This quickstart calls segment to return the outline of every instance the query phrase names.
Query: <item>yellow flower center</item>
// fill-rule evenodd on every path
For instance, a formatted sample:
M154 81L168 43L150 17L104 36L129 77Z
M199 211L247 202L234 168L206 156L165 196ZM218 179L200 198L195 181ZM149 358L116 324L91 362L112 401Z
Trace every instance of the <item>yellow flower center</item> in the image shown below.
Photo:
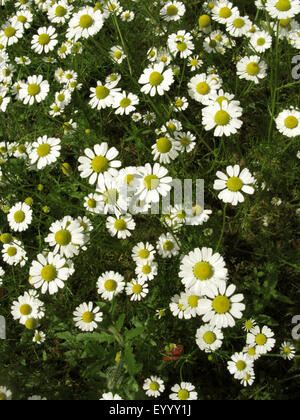
M254 325L252 321L246 321L245 323L245 327L247 330L251 330L249 329L253 328Z
M256 62L252 62L248 64L246 68L246 71L249 75L254 76L258 74L259 72L259 66Z
M142 286L138 284L135 284L132 288L133 293L136 294L140 294L142 291Z
M25 323L25 327L29 330L32 330L36 328L38 324L37 320L33 318L28 318L30 319L27 319Z
M14 213L14 219L16 223L22 223L24 221L25 217L25 213L23 211L19 210Z
M102 173L106 171L108 169L109 163L108 159L103 156L99 155L92 159L91 166L94 172L98 173Z
M159 178L155 175L147 175L144 179L144 185L148 190L152 190L157 188L159 184Z
M216 336L213 332L209 331L208 331L203 335L203 339L205 343L209 345L213 344L216 340Z
M105 289L110 292L115 291L117 287L117 282L115 280L109 279L105 281L104 286Z
M61 93L61 95L60 93L57 97L58 101L62 102L63 101L65 100L65 95Z
M94 199L89 199L87 203L88 207L93 208L97 207L96 206L96 200Z
M143 249L139 251L139 257L143 259L147 259L149 257L150 253L147 249Z
M87 311L82 314L82 321L85 323L91 323L94 319L94 314L91 312Z
M291 9L291 4L289 0L279 0L276 4L276 6L277 10L282 11L287 11Z
M96 97L101 100L106 98L109 95L110 91L107 87L103 86L97 86L96 89L95 94L96 92Z
M230 9L231 8L226 7L222 7L219 11L219 15L220 17L225 19L229 18L232 14L232 13Z
M237 370L241 371L245 370L246 366L247 366L245 362L241 360L237 362L236 361L236 366Z
M216 313L220 314L224 314L228 312L231 306L230 301L226 296L219 295L213 300L212 305Z
M151 382L149 386L150 390L155 391L157 391L159 388L159 384L156 382Z
M46 282L50 282L54 280L55 279L57 275L57 271L55 267L51 264L44 266L42 270L41 271L41 276Z
M4 31L5 36L8 38L9 38L15 35L16 31L17 30L13 27L7 27Z
M127 225L126 226L126 222L122 219L119 219L115 221L114 226L116 230L121 231L125 230Z
M114 56L118 61L122 56L122 52L120 51L116 51L114 52Z
M89 15L87 14L80 16L79 26L85 29L86 29L92 26L94 22L93 18Z
M217 111L214 118L216 124L220 126L224 126L228 124L229 124L231 118L228 112L223 110L219 110L221 111Z
M44 143L40 145L39 145L37 149L37 152L38 156L43 157L47 156L49 153L51 148L49 144L45 143Z
M255 338L256 344L261 346L265 345L267 341L267 337L263 334L258 334Z
M284 353L288 355L291 354L291 349L288 347L284 347L283 350Z
M251 356L255 356L256 352L255 347L252 347L248 349L248 354Z
M27 87L27 91L30 96L34 96L40 93L40 86L34 83L32 84L31 84Z
M245 21L241 18L238 18L233 21L233 26L237 28L241 28L245 25Z
M163 138L159 138L156 143L157 150L161 153L167 153L171 150L172 146L172 142L167 138L165 137L161 137Z
M242 188L243 184L242 180L238 177L232 177L230 178L229 178L226 184L228 189L233 192L237 192L238 191Z
M290 25L291 19L289 18L285 19L282 19L278 22L280 22L280 26L285 27L290 27Z
M165 251L169 251L173 250L174 246L174 243L171 241L166 241L165 243L164 241L163 247Z
M163 82L164 78L161 73L157 72L152 72L149 78L149 83L153 86L157 86L161 84Z
M197 279L202 281L210 279L213 275L213 270L212 265L207 262L203 261L198 263L194 266L193 271L194 275Z
M67 9L62 6L58 5L60 6L57 6L55 10L55 14L57 17L61 17L65 16L66 12L67 14Z
M176 6L172 5L171 5L167 7L167 15L170 16L176 16L178 12L178 8Z
M38 40L39 44L44 45L48 44L50 41L50 36L47 34L41 34L40 36L39 34Z
M298 119L297 118L293 116L290 116L286 118L284 122L286 128L291 129L293 129L297 127L299 123Z
M119 195L117 190L115 189L109 189L103 193L103 199L106 204L114 204L118 199Z
M131 100L128 98L123 98L120 102L120 106L123 108L127 108L131 103Z
M18 15L17 21L21 22L23 24L27 22L27 18L25 16L21 15L19 17Z
M32 311L32 307L28 304L25 304L21 305L21 306L19 310L22 315L26 316L30 315Z
M210 85L209 87L208 83L204 82L200 82L197 86L196 88L197 92L201 95L207 95L210 91Z
M17 251L18 250L14 247L9 247L6 252L7 252L8 255L11 256L11 257L16 255Z
M177 49L182 52L186 50L187 48L187 44L184 42L180 42L182 43L177 43Z
M199 20L199 25L200 29L204 28L209 27L211 23L211 18L207 15L205 14L200 16L198 22Z
M62 229L57 232L56 231L55 238L56 243L60 245L61 246L66 246L71 242L72 236L71 238L71 233L67 230L66 229Z
M265 44L266 40L263 38L258 38L257 41L257 45L261 46Z
M189 392L187 390L183 389L179 391L177 395L180 400L188 400L189 396Z
M147 264L143 266L142 271L144 274L150 274L151 272L151 267Z
M131 184L134 179L134 175L130 174L127 174L125 178L125 182L129 185Z
M194 308L198 306L199 297L195 295L193 295L188 298L188 302L189 306Z

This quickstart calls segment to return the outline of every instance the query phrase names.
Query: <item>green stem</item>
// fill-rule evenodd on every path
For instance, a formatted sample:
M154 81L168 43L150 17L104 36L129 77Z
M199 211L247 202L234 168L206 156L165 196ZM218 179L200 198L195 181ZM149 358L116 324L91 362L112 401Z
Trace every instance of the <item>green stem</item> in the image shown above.
M126 55L126 58L128 65L130 75L132 76L132 69L129 58L128 53L128 51L123 38L115 13L112 13L112 16L115 27L116 28L120 38L124 51Z
M223 238L225 227L226 216L227 202L224 206L223 213L223 220L221 233L219 239L217 246L215 250L215 252L217 252L221 244L221 242Z

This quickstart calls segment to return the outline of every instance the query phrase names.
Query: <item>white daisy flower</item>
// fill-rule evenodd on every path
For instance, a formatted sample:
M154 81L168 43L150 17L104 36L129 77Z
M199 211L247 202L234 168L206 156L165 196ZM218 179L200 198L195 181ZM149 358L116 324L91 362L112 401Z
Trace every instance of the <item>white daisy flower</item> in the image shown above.
M247 354L243 353L235 353L231 358L231 360L227 363L227 367L229 371L234 377L236 379L243 379L246 375L247 373L251 373L253 370L254 366L254 362Z
M87 303L83 303L78 306L73 313L73 319L75 323L76 327L83 331L91 332L97 328L99 323L101 323L103 319L103 314L97 305L94 309L92 301Z
M182 303L181 302L181 298L183 297L184 293L182 291L180 295L177 294L172 297L169 306L169 308L171 312L174 317L178 317L180 319L191 319L192 317L191 313L187 310L186 306Z
M119 45L115 46L113 46L110 50L109 54L111 58L114 63L121 64L126 57L126 55L124 52L123 48Z
M14 320L18 320L23 326L28 319L39 319L43 318L44 314L44 304L36 297L31 295L27 292L25 292L24 295L18 297L18 301L13 301L11 309L11 313Z
M159 163L168 164L170 164L172 160L176 159L179 155L178 151L179 149L180 143L169 136L165 135L164 137L160 137L152 147L152 153L154 157L154 160L159 160Z
M27 230L32 221L32 209L26 203L22 202L18 202L11 208L7 216L7 219L10 227L13 231L17 231L21 232Z
M300 135L300 111L296 109L292 108L284 110L280 112L275 121L276 121L276 126L279 131L279 132L288 137L296 137Z
M146 163L146 164L139 172L140 176L136 194L142 202L144 200L148 203L152 202L155 203L159 202L160 195L165 197L171 189L172 178L166 175L168 174L168 170L164 167L156 163L151 167L150 163Z
M188 91L191 98L200 103L208 106L211 94L215 93L217 89L221 88L218 80L210 74L209 76L204 73L196 75L192 78L188 84Z
M103 143L94 145L93 149L87 148L84 150L85 156L80 156L78 160L80 164L78 168L81 178L89 178L89 184L93 185L98 182L98 185L104 183L104 173L108 173L112 176L116 176L118 173L117 168L121 167L121 162L119 160L115 160L119 153L116 147L108 148L108 143L102 142Z
M267 73L267 64L263 61L262 61L260 57L255 55L256 56L245 57L241 58L237 63L237 74L241 79L245 79L253 82L256 84L258 84L260 80L266 77Z
M171 388L172 394L170 394L169 399L174 400L197 400L198 396L197 392L195 390L195 386L188 382L181 382L180 384L176 384Z
M168 231L168 233L160 235L160 236L156 244L156 248L158 252L158 254L164 258L170 258L174 257L178 255L180 251L180 249L173 235L171 235Z
M194 204L196 205L193 205L191 214L188 214L187 218L186 219L186 224L189 225L201 225L209 220L211 213L212 215L212 210L205 209L200 206L199 204Z
M4 386L0 386L0 401L9 400L13 399L12 398L12 393L9 389Z
M70 276L70 270L68 266L66 266L66 260L58 254L54 254L53 252L37 254L37 259L32 262L29 273L31 277L30 282L36 289L41 288L41 293L44 294L48 291L51 296L59 291L57 290L64 288L65 282Z
M43 80L43 75L34 75L28 77L26 82L20 82L19 97L21 101L25 104L31 105L35 102L39 103L45 99L50 89L49 84L47 80Z
M269 32L263 31L257 31L251 36L250 37L250 44L254 51L260 53L262 53L271 48L272 44L272 36L267 33Z
M255 361L256 360L258 360L261 356L261 354L257 353L255 345L248 345L243 348L243 353L247 354L248 357Z
M252 23L249 18L248 16L243 16L243 17L238 14L233 13L231 17L226 20L226 30L231 36L236 37L241 37L247 34L251 28L252 27Z
M266 0L265 8L272 18L277 19L286 19L295 17L296 15L300 13L300 5L298 1L296 0Z
M147 125L151 125L156 119L156 117L155 113L151 112L150 113L149 111L145 113L142 118L143 118L143 122Z
M31 47L33 51L39 54L46 53L46 54L54 49L57 43L58 43L56 31L54 27L52 26L48 26L50 27L42 27L38 29L37 33L38 34L33 36L31 43Z
M187 255L185 255L181 261L180 270L178 274L186 288L198 295L202 295L209 291L209 288L214 285L222 285L224 280L226 280L228 276L228 271L225 266L225 262L222 256L218 253L213 253L213 249L204 247L202 249L196 248Z
M186 292L182 293L181 293L179 302L183 305L184 308L186 313L190 314L193 318L197 316L197 315L201 315L201 311L199 311L200 307L199 306L199 302L200 296L197 295L187 290Z
M60 0L58 1L57 1L52 5L48 8L47 13L48 19L53 23L62 24L66 23L69 19L73 10L73 6L68 4L68 2L64 0Z
M89 104L91 108L95 108L98 110L113 106L113 105L115 101L115 96L119 93L120 89L115 87L114 88L115 84L110 82L104 85L100 82L102 81L97 81L97 85L94 89L94 87L90 88L90 92L91 91Z
M211 353L221 348L223 343L224 336L221 329L219 329L208 324L201 326L196 332L196 343L200 349L201 350L206 352L207 353Z
M136 106L134 106L139 104L139 99L137 95L123 91L122 93L119 93L114 96L114 100L112 106L116 109L115 112L118 115L128 115L132 112L136 110Z
M46 337L45 333L41 331L35 330L33 338L33 342L39 345L45 342ZM29 399L33 400L34 399L43 399L41 398L42 397L38 398L31 397L27 399Z
M289 342L284 341L281 345L280 348L280 353L285 360L292 360L295 356L296 348Z
M239 14L238 8L237 7L233 7L232 3L226 0L222 0L215 2L211 3L215 5L214 6L211 10L212 15L212 19L222 24L226 24L228 20L231 16L235 14Z
M129 10L125 10L125 11L121 13L121 17L122 21L127 22L134 21L132 20L136 17L135 16L134 12Z
M179 54L180 58L186 58L190 56L192 54L195 47L193 42L192 41L193 38L192 35L184 30L181 30L176 33L169 35L168 40L168 47L170 51L175 57Z
M118 177L118 173L115 178L108 174L106 174L102 181L100 178L96 189L96 193L100 194L104 206L103 213L106 214L108 213L113 214L118 218L121 213L127 213L127 201L128 197L127 195L128 189L121 186Z
M148 285L144 280L140 279L133 279L131 282L127 283L125 290L127 295L132 297L129 299L132 301L139 301L144 298L145 298L149 291L148 286Z
M100 10L94 10L94 7L87 6L80 9L77 13L73 13L72 17L68 24L68 28L66 36L70 40L74 40L76 41L81 38L88 38L95 35L102 29L104 22L103 15Z
M7 107L10 102L11 98L10 97L6 97L7 91L8 90L4 87L0 86L0 109L2 112L6 112Z
M255 184L255 180L247 168L245 168L241 171L240 165L235 165L233 166L227 166L226 170L226 174L217 170L216 176L220 179L215 180L213 187L216 190L221 190L217 197L225 203L229 203L235 206L240 202L244 202L244 197L241 192L248 194L253 194L255 190L250 184Z
M245 305L241 303L245 297L241 294L233 295L236 289L235 285L231 284L227 286L225 281L220 281L217 287L215 286L210 286L205 293L207 298L200 300L200 309L203 315L202 322L209 322L211 325L221 329L223 328L232 327L235 325L235 318L240 319L242 318L242 314L245 309Z
M84 208L88 211L95 214L103 214L104 212L104 204L100 194L94 193L90 193L89 195L84 198Z
M47 398L37 395L34 395L30 397L29 396L27 400L47 400Z
M100 276L99 277L96 284L98 294L100 294L102 299L108 300L112 300L114 296L118 295L119 294L123 291L125 286L124 277L118 273L113 271L106 271Z
M132 248L132 256L133 260L137 263L143 263L143 264L154 259L156 251L154 247L149 242L143 243L144 242L140 242Z
M64 89L55 93L55 101L59 107L64 107L71 103L72 96L70 90L66 89Z
M274 334L271 329L266 326L263 326L261 330L259 326L255 326L247 335L247 344L256 346L256 352L259 354L265 354L271 351L275 344Z
M251 319L246 320L243 325L243 327L242 327L244 331L250 331L255 325L256 327L256 322L255 320L251 318Z
M0 31L0 43L5 47L10 46L18 42L20 38L22 38L24 33L24 29L22 24L17 19L13 19L13 20L7 22L2 25Z
M163 48L157 51L157 53L156 62L158 63L162 62L165 66L168 66L172 60L172 56L170 54L168 49L167 48Z
M177 21L181 19L184 15L186 10L185 6L182 2L176 1L168 1L162 8L160 11L160 15L164 21L168 22L173 21Z
M83 228L80 224L78 220L73 218L69 216L65 216L63 219L56 221L52 223L49 229L50 231L49 235L45 238L45 242L47 242L50 247L54 247L53 253L55 254L59 252L62 257L71 258L75 255L79 254L81 246L84 245L85 240L83 232Z
M112 73L108 75L105 80L105 83L108 85L112 88L116 87L121 79L122 77L120 73Z
M196 55L191 57L190 57L187 64L191 71L194 71L200 68L203 64L203 59L202 61L198 55Z
M14 265L14 266L19 264L22 268L25 265L28 259L22 242L16 239L14 239L12 243L6 244L3 245L2 252L2 257L5 262L10 265Z
M202 109L202 123L206 131L214 130L214 137L229 136L232 134L236 134L243 124L243 122L239 119L242 114L242 109L232 103L228 103L224 100L220 106L218 102L209 105Z
M164 392L165 388L164 381L159 377L155 376L151 376L145 380L143 384L143 388L146 392L147 396L156 398L158 397Z
M118 214L118 216L116 217L109 216L107 219L106 223L106 227L108 230L111 236L117 236L118 239L126 239L126 238L131 236L132 234L131 230L132 231L134 230L136 225L133 218L130 214L124 215Z
M161 63L155 64L149 68L145 69L143 73L140 77L138 81L142 85L141 91L146 94L150 94L150 96L155 96L156 94L160 95L164 95L164 92L169 90L174 81L174 77L172 69L164 69L164 63L160 62Z
M138 280L148 281L152 281L157 274L158 270L158 265L155 261L151 260L147 260L149 261L143 261L139 262L138 260L135 270Z
M241 385L245 386L251 386L254 382L255 378L255 374L253 370L252 372L248 372L240 381Z
M183 111L187 109L189 105L188 101L186 97L175 97L174 104L173 103L174 111L177 112Z
M58 157L60 156L61 142L60 138L48 138L45 134L45 136L37 138L37 140L32 143L32 147L29 156L30 162L33 166L35 164L39 170L57 161Z
M282 200L278 197L272 197L271 202L272 205L276 206L280 206L282 204Z
M99 399L101 400L123 400L120 395L116 394L111 393L113 392L107 392L109 393L104 393L102 394L102 398Z

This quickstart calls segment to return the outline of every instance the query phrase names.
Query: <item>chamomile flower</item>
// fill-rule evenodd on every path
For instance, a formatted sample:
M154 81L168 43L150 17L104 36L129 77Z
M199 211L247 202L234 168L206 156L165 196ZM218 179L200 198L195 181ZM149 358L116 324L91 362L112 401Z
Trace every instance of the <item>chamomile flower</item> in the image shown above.
M108 143L104 142L103 143L94 145L93 149L87 148L84 150L85 156L80 156L78 160L80 164L78 168L81 178L89 178L89 184L93 185L98 182L103 183L104 179L104 174L107 173L112 176L116 176L118 172L116 168L118 168L121 166L121 162L119 160L115 160L119 153L115 147L109 148Z
M186 10L185 5L181 2L174 0L176 1L169 1L164 5L160 11L160 15L164 21L168 22L173 21L177 21L181 19L184 15Z
M247 335L247 344L256 346L256 350L258 354L265 354L271 351L275 344L274 334L271 329L266 326L263 326L262 329L258 326L255 326Z
M157 51L156 63L160 63L161 62L166 66L168 66L172 60L172 56L170 54L169 50L165 48L163 48Z
M284 111L280 112L276 119L276 126L279 131L279 132L288 137L295 137L300 135L300 112L299 110L294 108L289 108L291 109L282 110Z
M73 6L68 4L68 2L64 0L59 0L49 7L47 11L48 18L50 22L58 24L62 24L66 23L69 19L73 10Z
M80 224L78 220L73 218L69 216L65 216L63 219L56 221L51 224L49 229L50 231L49 235L45 238L45 242L47 242L50 247L54 247L53 253L55 254L59 252L62 257L71 258L75 255L79 255L80 247L84 244L85 240L83 232L83 228Z
M168 40L168 47L170 51L175 57L179 54L180 58L185 58L189 57L192 53L195 47L193 42L192 41L192 35L184 30L181 30L176 33L169 35Z
M52 251L48 253L37 254L37 260L33 260L29 273L31 278L30 282L36 289L41 288L41 293L44 294L48 291L51 296L59 291L57 290L64 288L65 282L70 276L70 270L66 264L66 260L58 254L54 254Z
M281 345L280 348L280 353L285 360L292 360L295 356L295 347L289 342L284 341Z
M234 15L239 15L239 12L237 7L233 7L232 3L226 0L220 0L216 2L213 2L214 6L211 10L211 15L212 19L222 24L226 24L228 20L229 19Z
M112 392L107 392L109 393L104 393L102 394L102 398L99 399L102 400L111 400L109 401L116 400L123 400L123 398L121 398L121 396L117 394L113 394Z
M108 216L106 223L106 227L108 230L111 236L115 236L119 239L126 239L126 238L131 236L132 234L131 230L132 231L134 230L136 225L133 218L130 214L124 215L119 214L117 217Z
M242 327L244 331L250 331L255 325L256 327L256 322L255 320L251 318L251 319L246 320L243 325L243 327Z
M57 161L58 157L60 156L61 140L57 138L48 138L46 135L38 138L35 142L33 142L29 157L31 165L35 164L38 169L42 169L47 166Z
M144 243L145 242L140 242L132 248L132 259L137 263L143 263L143 264L154 259L156 251L152 244L148 242Z
M139 99L138 96L132 93L126 93L124 90L122 93L118 93L114 96L114 100L112 105L115 109L115 113L118 115L128 115L132 112L135 111L136 107L139 103Z
M45 333L41 331L35 330L33 338L33 342L39 345L45 342L46 337ZM35 398L31 397L30 399L42 399L41 397L39 398Z
M272 197L271 202L272 205L276 206L280 206L282 203L282 202L281 198L277 197Z
M105 80L106 85L109 85L111 89L117 86L122 77L121 74L117 73L112 73L108 75Z
M232 14L232 16L226 20L226 29L229 34L234 37L241 37L247 34L251 28L252 24L248 16L243 16L243 17L238 14Z
M147 396L156 398L158 397L164 392L165 388L164 381L159 377L155 376L151 376L145 380L143 384L143 388L146 392Z
M5 262L10 265L14 265L15 266L19 264L22 268L26 263L28 259L26 251L24 250L24 246L22 242L16 239L14 239L12 243L4 244L2 250L2 257Z
M266 0L266 2L265 7L270 16L275 19L286 19L295 17L296 15L300 13L300 5L298 1L296 0Z
M103 318L103 314L98 306L94 307L93 303L91 302L86 303L84 302L77 307L73 313L73 318L76 327L82 331L86 331L91 332L98 328L98 324L102 322Z
M147 112L142 116L143 120L143 121L146 125L150 125L156 120L156 116L155 113L151 112L147 111L149 112Z
M8 63L4 63L0 68L0 82L7 86L11 84L12 82L13 74L15 73L16 69L13 65Z
M125 11L121 13L121 20L125 22L130 22L134 20L135 16L134 12L129 10L125 10Z
M170 162L178 157L179 153L178 152L180 143L176 140L167 135L163 136L165 137L160 137L152 147L152 152L154 160L158 160L160 164L161 163L166 164L170 164Z
M39 54L46 53L46 54L54 49L57 43L58 43L56 31L54 27L50 26L48 27L42 27L38 29L37 33L38 34L33 36L31 43L31 47L33 51Z
M250 44L252 48L255 52L262 53L271 48L272 44L272 36L267 33L269 32L263 31L257 31L251 36L250 37Z
M240 202L244 202L244 197L242 192L248 194L253 194L255 190L253 186L251 186L255 184L255 180L248 169L246 167L241 171L240 165L236 165L232 166L227 166L226 170L226 174L217 170L216 174L218 178L214 183L213 188L216 190L221 190L217 197L225 203L229 203L235 206Z
M248 345L243 348L243 353L247 354L248 357L253 360L258 360L261 356L261 354L257 353L256 346L254 345Z
M18 202L11 208L7 216L8 222L10 227L13 231L17 231L21 232L27 230L32 221L32 209L26 203L22 202Z
M150 96L154 96L157 94L163 96L165 91L169 91L170 87L174 81L174 77L172 69L165 69L164 63L160 63L156 64L149 68L145 69L143 73L140 77L138 81L142 85L141 91L146 94L150 94Z
M128 189L121 186L117 175L115 178L108 174L105 174L103 181L101 179L96 189L96 193L99 193L104 206L103 210L104 214L110 213L115 214L116 217L119 218L120 213L126 213L128 206L128 197L127 195Z
M253 359L249 358L247 354L243 353L235 353L231 358L231 360L227 363L227 367L229 371L234 377L236 379L243 379L243 377L245 377L247 373L251 373L252 372L254 367L254 363Z
M172 394L170 394L169 399L174 400L197 400L198 396L197 392L195 390L195 386L188 382L181 382L180 384L176 384L171 388Z
M18 57L15 57L15 62L20 65L29 65L31 62L30 58L26 56L22 56Z
M102 29L104 22L103 15L100 10L94 10L94 7L87 6L80 9L77 13L73 13L72 17L68 24L68 28L66 36L70 40L74 40L76 41L81 38L88 38L95 35Z
M253 55L255 56L245 57L241 58L237 63L237 74L239 78L248 80L253 82L258 85L261 79L265 78L267 74L267 65L259 56Z
M190 314L192 318L198 316L196 315L201 315L201 311L199 311L199 308L200 296L197 295L187 290L186 292L182 293L181 293L179 302L183 305L186 314Z
M189 57L188 62L187 64L191 71L194 71L200 68L203 64L203 59L202 61L198 55L194 55L196 56Z
M177 112L183 111L187 109L189 105L188 101L186 97L175 97L175 99L173 105L174 111Z
M162 258L170 258L174 257L178 255L180 251L180 249L173 235L172 236L169 232L166 234L162 234L159 238L157 242L156 247L158 254L162 256Z
M203 315L202 322L209 322L211 325L221 329L223 328L232 327L235 325L235 318L240 319L242 318L242 314L245 309L245 305L241 302L245 299L242 294L235 294L236 286L232 284L226 286L226 282L223 280L218 283L218 286L212 285L204 291L207 297L208 298L200 299L200 310Z
M113 46L110 50L109 54L111 58L114 63L121 64L126 57L126 55L124 52L123 48L119 45L115 46Z
M91 86L90 91L91 91L89 104L91 108L95 108L98 110L113 106L115 102L115 98L118 93L119 93L120 89L121 88L111 87L114 86L110 83L102 84L101 81L97 81L97 85L95 88Z
M23 326L28 319L39 319L43 318L44 314L44 304L36 297L31 295L27 292L25 292L24 295L18 297L18 301L13 301L11 309L11 313L14 320L18 320Z
M253 384L255 379L255 375L254 370L253 371L246 373L246 374L240 381L241 385L245 386L243 387L250 386Z
M157 309L155 315L159 320L163 318L166 314L166 309Z
M189 81L188 86L188 91L191 98L200 103L206 106L209 102L211 94L215 92L216 90L220 88L220 84L217 79L211 76L212 75L208 76L204 73L195 76Z
M139 174L140 176L136 194L141 201L145 200L147 203L151 202L155 203L159 202L160 195L165 197L171 189L172 177L167 176L168 170L164 167L156 163L152 167L148 162L144 167L139 170Z
M112 271L105 271L98 279L96 285L98 294L100 294L102 299L108 300L112 300L114 296L118 295L124 290L125 284L124 277L120 274L116 272Z
M196 331L196 343L200 349L201 350L207 353L211 353L221 348L223 343L224 336L221 329L219 329L215 327L210 326L209 324L206 324L202 326Z
M127 295L132 297L129 299L132 301L139 301L144 298L146 297L149 292L148 285L144 280L140 279L133 279L131 282L127 283L125 290Z
M178 150L179 152L183 152L190 153L195 148L196 144L196 136L189 131L187 132L176 132L175 134L175 138L179 143Z
M12 45L18 42L21 37L22 39L24 32L24 28L21 22L20 22L16 19L7 22L1 26L0 33L0 43L5 47L7 47Z
M150 62L155 62L157 59L157 48L155 47L150 47L152 48L148 49L147 53L147 57Z
M98 214L103 214L104 206L103 200L101 200L101 198L100 194L94 193L90 193L89 195L84 198L84 208L91 213Z
M155 261L151 260L147 260L149 261L138 261L137 264L135 271L136 275L139 280L148 281L152 281L157 274L158 270L158 265Z
M212 210L206 209L205 209L199 204L193 204L191 214L188 214L187 218L186 219L186 224L189 225L201 225L209 220L211 213L212 215Z
M0 109L2 112L6 112L7 107L10 102L11 98L6 96L7 92L7 90L3 87L0 86Z
M28 77L26 82L20 82L19 97L21 101L25 104L33 105L35 102L39 103L43 101L47 96L50 89L49 84L47 80L43 80L43 75L34 75Z
M4 386L0 386L0 401L11 400L12 398L12 393L9 389Z
M181 261L179 276L182 282L186 288L191 290L194 294L200 295L205 294L212 285L222 285L224 280L226 280L229 272L225 266L225 262L222 256L218 253L213 253L213 249L204 247L202 249L196 248L187 255L185 255Z

